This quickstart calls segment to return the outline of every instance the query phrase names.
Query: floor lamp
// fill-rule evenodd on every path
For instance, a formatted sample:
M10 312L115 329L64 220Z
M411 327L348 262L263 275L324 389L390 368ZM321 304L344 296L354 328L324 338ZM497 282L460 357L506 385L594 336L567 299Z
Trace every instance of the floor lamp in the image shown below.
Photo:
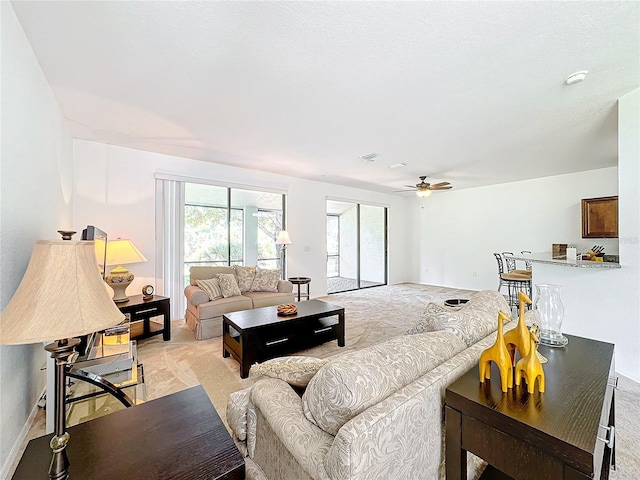
M282 272L282 278L285 279L285 265L286 249L287 245L293 244L288 233L286 230L281 230L276 240L276 245L281 245L281 250Z
M55 392L48 392L55 395L55 432L50 442L53 454L49 472L49 479L69 479L69 460L65 449L70 437L65 430L65 379L67 362L79 341L77 337L105 329L121 323L124 316L113 302L100 274L96 258L93 241L63 241L37 241L22 281L10 302L0 316L0 344L9 345L38 343L58 339L44 347L55 361Z

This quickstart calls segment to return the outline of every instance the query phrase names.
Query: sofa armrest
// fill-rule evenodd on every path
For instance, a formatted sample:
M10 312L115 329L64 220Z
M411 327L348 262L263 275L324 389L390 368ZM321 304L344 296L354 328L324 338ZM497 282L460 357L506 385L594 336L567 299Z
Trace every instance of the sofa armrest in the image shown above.
M184 292L188 302L195 306L201 305L200 304L209 302L209 298L206 292L197 286L188 285L185 289Z
M293 291L293 284L287 280L279 280L278 283L278 292L281 293L292 293Z
M305 416L303 411L302 400L286 382L273 378L264 378L255 383L251 389L249 411L253 407L259 411L273 433L302 468L307 472L315 472L322 463L326 454L334 440L333 436L325 432L309 421ZM253 448L261 448L255 442L256 426L252 424L250 415L247 426L247 441L251 457ZM317 476L310 474L314 479Z

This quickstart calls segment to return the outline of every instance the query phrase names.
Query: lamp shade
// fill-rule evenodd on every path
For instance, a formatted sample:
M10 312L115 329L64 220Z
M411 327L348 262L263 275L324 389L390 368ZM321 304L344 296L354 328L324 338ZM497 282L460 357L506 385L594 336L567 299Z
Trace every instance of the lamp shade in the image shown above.
M24 344L71 338L102 330L122 322L124 316L113 302L103 282L97 266L93 241L37 241L35 245L25 274L15 294L0 316L0 344Z
M120 265L134 263L145 262L147 260L131 241L126 239L115 239L107 242L106 265Z
M417 190L416 193L417 196L421 198L425 198L431 195L432 191L430 190Z
M281 230L277 238L275 243L278 245L287 245L292 244L292 242L287 231L285 230Z

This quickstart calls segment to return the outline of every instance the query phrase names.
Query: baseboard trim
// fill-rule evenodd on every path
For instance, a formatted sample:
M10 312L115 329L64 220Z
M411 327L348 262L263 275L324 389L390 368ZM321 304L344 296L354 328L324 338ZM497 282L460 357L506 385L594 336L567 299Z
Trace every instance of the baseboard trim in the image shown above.
M17 467L17 461L22 452L23 445L28 433L32 426L37 414L39 408L38 405L38 401L36 401L24 425L12 447L0 471L0 478L4 480L9 480L9 475L13 473L12 469L14 462ZM46 387L44 387L42 393L38 398L39 400L46 391Z

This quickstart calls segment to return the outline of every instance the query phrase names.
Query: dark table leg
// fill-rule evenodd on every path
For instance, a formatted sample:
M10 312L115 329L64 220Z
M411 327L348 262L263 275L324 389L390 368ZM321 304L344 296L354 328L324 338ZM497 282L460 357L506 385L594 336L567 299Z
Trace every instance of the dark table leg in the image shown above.
M227 358L231 355L230 354L226 347L226 339L229 334L229 326L226 321L223 320L222 327L223 332L222 333L223 340L222 345L222 354L223 358Z
M159 303L159 309L163 315L163 326L164 324L163 333L163 340L168 342L171 338L171 331L170 304L170 300L165 301ZM145 329L149 328L148 324L149 318L145 319Z
M344 309L342 312L338 314L338 320L339 318L338 327L338 346L340 347L344 347L345 345L345 316Z
M454 410L447 406L445 407L446 437L446 458L445 462L446 470L446 480L467 480L467 456L466 452L461 445L461 415L458 411Z
M240 348L241 352L240 357L240 370L241 378L247 378L248 376L251 365L254 363L256 355L255 351L256 347L255 345L251 345L252 339L250 334L246 334L242 333L240 336Z

